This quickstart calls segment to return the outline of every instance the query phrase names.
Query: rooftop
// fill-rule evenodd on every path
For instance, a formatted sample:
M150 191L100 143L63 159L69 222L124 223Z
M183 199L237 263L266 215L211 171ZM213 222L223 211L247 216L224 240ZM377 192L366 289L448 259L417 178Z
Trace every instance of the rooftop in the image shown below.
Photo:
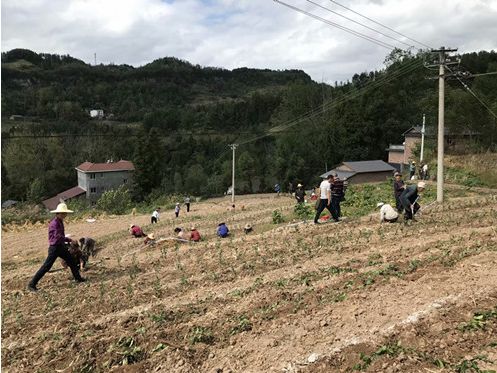
M121 160L117 162L97 163L85 162L76 167L76 171L77 170L84 172L101 172L124 171L131 171L135 170L133 163L129 161L125 160Z
M60 200L66 200L80 195L86 193L86 191L80 187L76 186L60 193L53 197L43 201L42 202L45 207L50 210L54 210L60 202Z

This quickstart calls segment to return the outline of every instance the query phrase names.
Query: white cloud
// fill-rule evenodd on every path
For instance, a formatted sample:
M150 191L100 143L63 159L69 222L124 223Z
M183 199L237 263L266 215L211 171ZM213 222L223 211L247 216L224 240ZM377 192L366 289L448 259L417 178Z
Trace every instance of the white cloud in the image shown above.
M2 51L18 48L27 48L39 52L70 54L87 62L93 62L93 53L97 53L98 62L124 63L138 66L164 56L176 56L196 64L230 68L246 66L250 67L280 69L303 69L317 81L345 80L357 72L368 71L381 67L388 50L291 10L270 0L125 0L3 0L2 5ZM415 39L434 47L444 46L459 47L461 52L486 49L497 49L497 0L358 0L342 0L338 1ZM284 0L291 4L337 23L369 35L369 31L302 0ZM363 23L368 22L326 0L312 0ZM393 41L380 35L374 36L388 43ZM379 28L376 24L367 23L374 28Z

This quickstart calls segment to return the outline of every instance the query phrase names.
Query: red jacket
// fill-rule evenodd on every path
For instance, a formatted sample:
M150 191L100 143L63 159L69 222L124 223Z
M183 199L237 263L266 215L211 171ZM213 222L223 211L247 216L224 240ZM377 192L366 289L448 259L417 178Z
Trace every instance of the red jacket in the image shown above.
M200 241L201 238L200 233L196 230L195 230L191 231L191 233L190 240L193 241L197 242Z

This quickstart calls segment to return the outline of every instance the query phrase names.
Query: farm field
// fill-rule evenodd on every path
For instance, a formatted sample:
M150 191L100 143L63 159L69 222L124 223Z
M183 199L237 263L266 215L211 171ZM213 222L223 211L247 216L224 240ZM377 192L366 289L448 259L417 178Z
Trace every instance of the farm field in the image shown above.
M191 212L174 219L173 211L162 211L160 223L150 227L148 215L109 217L91 224L84 222L66 222L66 231L75 237L88 236L95 238L103 248L83 274L89 281L79 286L72 281L70 272L61 270L60 262L39 282L39 293L26 292L26 284L45 258L47 247L47 226L30 227L16 232L2 232L2 372L305 372L487 372L497 369L497 190L462 190L455 188L444 205L431 204L411 226L401 223L380 225L374 207L369 215L358 217L345 204L343 208L346 219L340 223L313 224L293 218L294 200L288 196L254 195L237 197L236 211L228 211L229 199L212 199L194 204ZM127 229L133 222L159 237L171 236L174 226L188 228L194 223L206 240L198 244L177 244L168 241L154 246L144 246L142 240L130 238ZM215 227L224 220L233 234L230 239L215 238ZM287 221L273 225L272 213L278 209ZM245 223L254 225L254 233L242 234Z

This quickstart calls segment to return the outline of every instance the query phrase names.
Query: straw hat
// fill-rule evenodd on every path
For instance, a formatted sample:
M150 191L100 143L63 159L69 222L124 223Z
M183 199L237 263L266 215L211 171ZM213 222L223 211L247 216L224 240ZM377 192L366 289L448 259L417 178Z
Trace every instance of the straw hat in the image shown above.
M244 228L246 230L252 229L252 226L248 223L247 223Z
M417 187L420 188L424 188L422 189L426 188L426 183L422 181L420 182L418 182Z
M152 233L151 233L147 235L147 238L151 239L149 240L154 240L155 238L154 234Z
M195 226L191 226L190 230L192 231L196 230L196 227Z
M383 202L379 202L378 204L377 202L377 208L381 207L385 204Z
M299 183L297 186L298 187L302 187L303 185Z
M54 213L73 213L74 211L68 209L66 204L62 202L58 204L56 209L49 212Z
M395 172L394 175L394 177L398 176L402 176L402 174L398 172Z

